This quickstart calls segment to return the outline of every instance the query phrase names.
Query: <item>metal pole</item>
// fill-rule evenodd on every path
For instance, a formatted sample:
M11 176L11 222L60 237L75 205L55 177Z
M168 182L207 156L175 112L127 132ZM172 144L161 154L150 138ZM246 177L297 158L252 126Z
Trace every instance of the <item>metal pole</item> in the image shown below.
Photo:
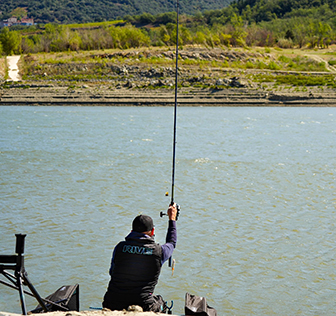
M69 311L69 309L57 303L60 303L64 301L66 301L66 299L61 300L56 303L47 299L43 298L41 298L44 302L55 306L61 311ZM18 287L11 284L5 281L1 280L0 279L0 284L6 285L7 286L11 288L19 291L19 289ZM25 290L23 290L24 293L32 297L36 298L34 294Z
M17 285L19 293L20 299L21 304L22 312L23 315L27 315L27 311L25 301L23 286L22 281L23 281L20 275L18 275L17 278Z
M45 304L43 300L40 296L39 294L31 283L28 279L28 278L25 271L22 273L22 277L25 283L29 288L31 292L34 296L42 308L45 312L48 312L48 309Z

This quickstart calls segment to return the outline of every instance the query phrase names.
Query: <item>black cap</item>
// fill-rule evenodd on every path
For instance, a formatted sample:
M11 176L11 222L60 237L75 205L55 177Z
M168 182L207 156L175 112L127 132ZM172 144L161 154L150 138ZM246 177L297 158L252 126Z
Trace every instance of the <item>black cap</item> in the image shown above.
M154 227L152 218L146 215L138 215L133 221L132 226L132 230L136 232L141 232L139 233L151 231L153 228Z

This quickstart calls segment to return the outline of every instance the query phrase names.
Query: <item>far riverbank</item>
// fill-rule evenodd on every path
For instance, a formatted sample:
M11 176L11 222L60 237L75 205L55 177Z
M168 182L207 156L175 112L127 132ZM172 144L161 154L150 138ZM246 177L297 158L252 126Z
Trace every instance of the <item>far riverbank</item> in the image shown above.
M282 50L258 48L253 50L187 47L180 51L178 79L178 102L180 106L336 106L336 70L328 62L334 53L335 47L322 51L294 50ZM175 82L174 53L173 49L149 48L134 50L112 50L108 52L97 51L74 53L53 53L41 55L22 56L19 63L19 73L22 78L19 82L2 82L0 93L0 105L56 105L145 106L169 106L174 104Z

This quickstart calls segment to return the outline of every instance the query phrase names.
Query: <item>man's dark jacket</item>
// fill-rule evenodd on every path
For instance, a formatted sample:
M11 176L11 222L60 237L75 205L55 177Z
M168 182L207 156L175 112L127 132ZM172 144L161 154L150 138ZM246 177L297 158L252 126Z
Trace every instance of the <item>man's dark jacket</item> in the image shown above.
M131 305L140 305L144 310L152 310L151 306L155 303L155 297L153 293L158 280L162 264L171 256L176 245L177 236L176 231L176 221L169 221L169 226L166 239L166 244L162 245L156 244L153 238L142 233L132 232L121 242L115 248L113 254L110 271L111 279L109 283L108 289L104 297L103 307L106 307L112 310L119 310L126 309Z

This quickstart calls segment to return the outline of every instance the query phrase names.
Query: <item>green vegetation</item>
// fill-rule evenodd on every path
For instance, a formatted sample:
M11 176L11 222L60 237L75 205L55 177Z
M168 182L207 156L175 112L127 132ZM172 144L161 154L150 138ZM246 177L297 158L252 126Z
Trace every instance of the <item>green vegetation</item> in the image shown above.
M5 27L1 30L0 35L0 54L2 50L5 55L12 55L14 51L18 51L21 41L21 37L19 33L15 31L9 31L8 27Z
M131 51L133 50L124 51L112 50L103 52L53 53L49 53L37 54L32 56L28 55L24 58L25 62L24 80L33 77L43 81L46 73L49 80L81 81L97 79L98 80L112 80L118 78L133 78L139 74L139 69L161 69L157 72L156 79L163 80L170 73L171 76L170 70L162 70L165 69L173 69L175 62L173 52L168 59L169 52L161 49L153 50L148 50ZM249 55L243 51L235 50L235 58L228 60L223 54L230 56L231 50L226 50L213 57L208 57L195 59L185 58L187 52L182 55L179 65L185 69L191 74L198 71L203 73L203 80L208 72L219 71L229 69L241 70L248 69L271 71L273 70L290 71L326 71L325 64L308 58L304 56L295 55L291 57L282 54L276 59L274 53L272 59L265 54L261 54L258 60L252 62L251 59L256 54L253 50ZM195 77L191 80L196 85L200 78ZM264 75L263 81L273 77L270 75ZM294 79L299 85L306 84L303 80L299 81ZM122 69L136 69L133 73ZM288 74L287 78L290 81L297 77L290 77Z
M220 48L224 52L220 58L199 56L200 54L181 56L180 65L192 73L195 69L205 73L211 69L240 69L249 74L253 70L262 70L262 74L254 75L251 80L259 82L262 89L269 89L266 83L271 83L277 86L299 87L314 86L335 88L334 76L320 75L295 75L291 73L304 71L315 72L326 71L326 64L309 58L309 54L336 43L336 0L236 0L227 7L203 12L199 11L190 16L182 14L180 18L179 48L192 46L197 49L210 48ZM75 18L70 14L66 15L70 24L59 24L67 21L51 19L54 23L41 24L30 27L4 28L0 30L0 55L26 54L24 79L34 78L39 79L58 80L72 82L90 80L99 80L132 79L133 74L121 71L116 65L137 65L156 68L174 66L174 51L170 48L176 44L176 12L151 13L149 4L148 10L142 10L140 14L134 16L131 9L119 20L103 21L106 17L88 19L89 23L82 23L85 19L79 16ZM331 66L336 66L336 53L329 52L325 59ZM208 84L197 80L193 82L185 80L184 86L204 87ZM88 0L84 3L78 0L65 3L75 6L82 4L84 13L88 6ZM19 17L25 13L14 7L10 13ZM66 0L55 0L54 15L57 11L56 6ZM310 48L310 53L302 53L302 48ZM160 54L149 53L154 49L160 50ZM129 53L132 48L138 49L136 54ZM124 50L119 54L112 54L117 50ZM160 87L166 87L166 82L161 82ZM285 76L280 71L289 71ZM154 90L160 86L152 85ZM158 75L157 80L164 79ZM258 46L257 50L250 48ZM146 49L149 54L143 54ZM99 0L95 5L100 6Z
M261 75L262 74L260 74L250 76L256 82L262 83L271 82L275 83L277 85L284 85L300 87L317 86L321 87L326 86L332 88L336 88L336 83L334 79L334 75L320 75L312 76L308 74L307 75L303 74L282 74L284 75L279 74L275 75L271 74L267 74Z
M216 47L245 47L260 46L265 47L265 53L272 47L279 49L294 48L326 48L336 42L336 0L316 0L312 1L302 0L239 0L232 2L229 6L222 9L199 12L192 16L182 15L180 19L179 45L196 44L211 48ZM6 32L0 40L4 54L90 50L97 49L122 49L155 46L161 47L175 45L176 35L176 12L166 12L153 15L147 11L139 15L124 15L124 19L107 22L98 22L100 19L91 19L97 22L62 25L49 23L30 27L11 27L9 32L4 28L1 33ZM70 2L74 9L81 3L84 9L89 6L87 2L83 4L78 0ZM12 10L11 15L21 16L25 13L19 7ZM10 49L8 45L8 35L15 39ZM277 65L273 63L270 67L277 71ZM60 0L55 2L54 6L66 0ZM254 68L251 62L246 68Z
M133 15L137 14L141 14L145 12L153 15L168 12L175 11L175 1L167 0L113 0L109 1L103 0L30 0L1 0L0 3L0 19L5 19L11 16L18 16L19 12L17 8L26 8L28 16L34 18L36 23L62 23L60 24L99 22L113 20L129 14ZM201 1L195 0L186 0L180 3L180 9L181 13L190 14L194 14L199 11L203 11L209 9L220 9L228 4L233 0L224 0L220 1L212 0L205 0Z
M67 24L67 27L72 28L91 28L95 27L99 28L100 27L107 27L113 25L120 24L118 23L123 23L123 20L116 20L114 21L94 22L88 23L81 23Z

